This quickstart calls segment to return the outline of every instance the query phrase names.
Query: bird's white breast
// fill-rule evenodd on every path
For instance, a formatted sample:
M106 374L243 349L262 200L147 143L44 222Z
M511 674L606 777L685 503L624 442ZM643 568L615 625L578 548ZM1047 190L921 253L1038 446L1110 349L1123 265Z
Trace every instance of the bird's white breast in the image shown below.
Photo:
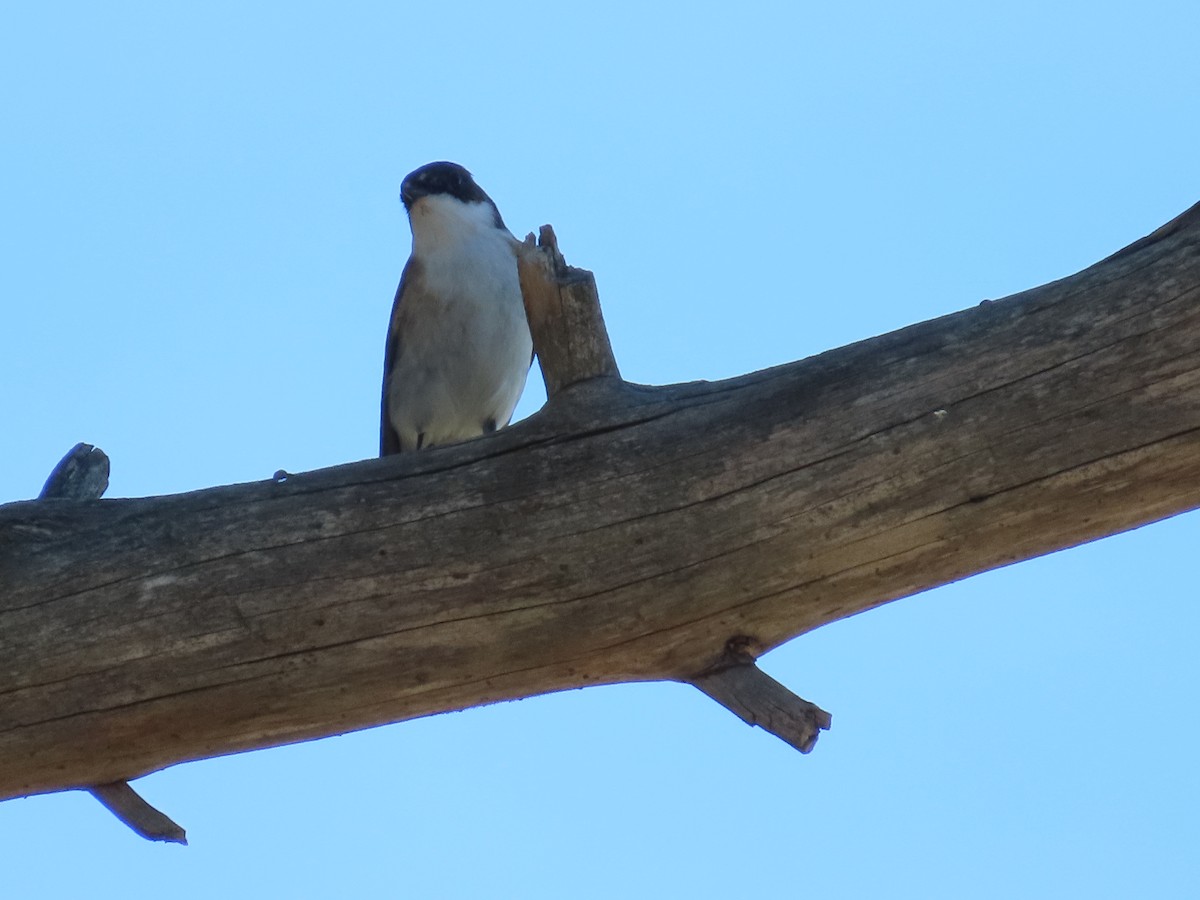
M515 254L516 240L502 227L496 227L493 209L487 203L469 204L440 195L424 197L412 207L413 256L420 273L402 300L404 327L389 393L389 414L404 446L416 446L417 434L424 434L423 446L453 442L480 435L487 420L500 427L508 422L523 389L531 360L532 346L520 291Z

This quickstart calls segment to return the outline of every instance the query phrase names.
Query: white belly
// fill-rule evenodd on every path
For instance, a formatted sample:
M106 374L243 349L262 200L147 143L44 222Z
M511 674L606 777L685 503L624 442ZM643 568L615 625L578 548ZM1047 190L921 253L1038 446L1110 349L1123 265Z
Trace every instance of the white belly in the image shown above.
M531 360L532 344L522 302L515 258L506 232L495 230L449 252L432 254L422 259L420 290L407 291L404 300L404 328L389 385L388 415L404 450L461 441L507 425L524 387Z

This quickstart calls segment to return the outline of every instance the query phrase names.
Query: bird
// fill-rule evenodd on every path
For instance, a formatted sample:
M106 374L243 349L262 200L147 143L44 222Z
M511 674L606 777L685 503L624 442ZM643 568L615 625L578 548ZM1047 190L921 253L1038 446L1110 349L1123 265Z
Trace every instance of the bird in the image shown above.
M516 253L520 243L507 229L495 203L462 165L440 160L419 167L404 178L400 191L412 233L412 250L402 272L392 308L386 343L382 389L380 455L384 456L463 441L507 426L522 392L533 360L533 348L519 283Z

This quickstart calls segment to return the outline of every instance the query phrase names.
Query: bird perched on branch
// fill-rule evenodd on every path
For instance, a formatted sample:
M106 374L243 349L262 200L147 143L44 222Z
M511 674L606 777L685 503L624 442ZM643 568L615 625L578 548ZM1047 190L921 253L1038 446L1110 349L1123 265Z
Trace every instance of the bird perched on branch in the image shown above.
M445 161L430 163L410 173L402 182L401 197L408 214L413 237L411 254L404 268L392 309L385 354L381 419L381 456L460 441L490 432L508 424L524 386L532 360L532 344L519 284L516 253L519 243L506 228L495 204L462 166Z

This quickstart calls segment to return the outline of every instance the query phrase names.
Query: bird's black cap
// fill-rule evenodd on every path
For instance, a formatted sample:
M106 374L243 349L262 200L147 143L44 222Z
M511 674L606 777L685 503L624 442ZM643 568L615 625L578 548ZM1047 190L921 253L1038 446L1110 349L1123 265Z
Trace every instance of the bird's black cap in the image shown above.
M484 202L495 206L490 197L475 183L470 172L461 165L446 161L435 161L420 167L406 176L401 185L401 198L407 211L411 209L413 203L424 196L442 194L451 196L468 203Z

